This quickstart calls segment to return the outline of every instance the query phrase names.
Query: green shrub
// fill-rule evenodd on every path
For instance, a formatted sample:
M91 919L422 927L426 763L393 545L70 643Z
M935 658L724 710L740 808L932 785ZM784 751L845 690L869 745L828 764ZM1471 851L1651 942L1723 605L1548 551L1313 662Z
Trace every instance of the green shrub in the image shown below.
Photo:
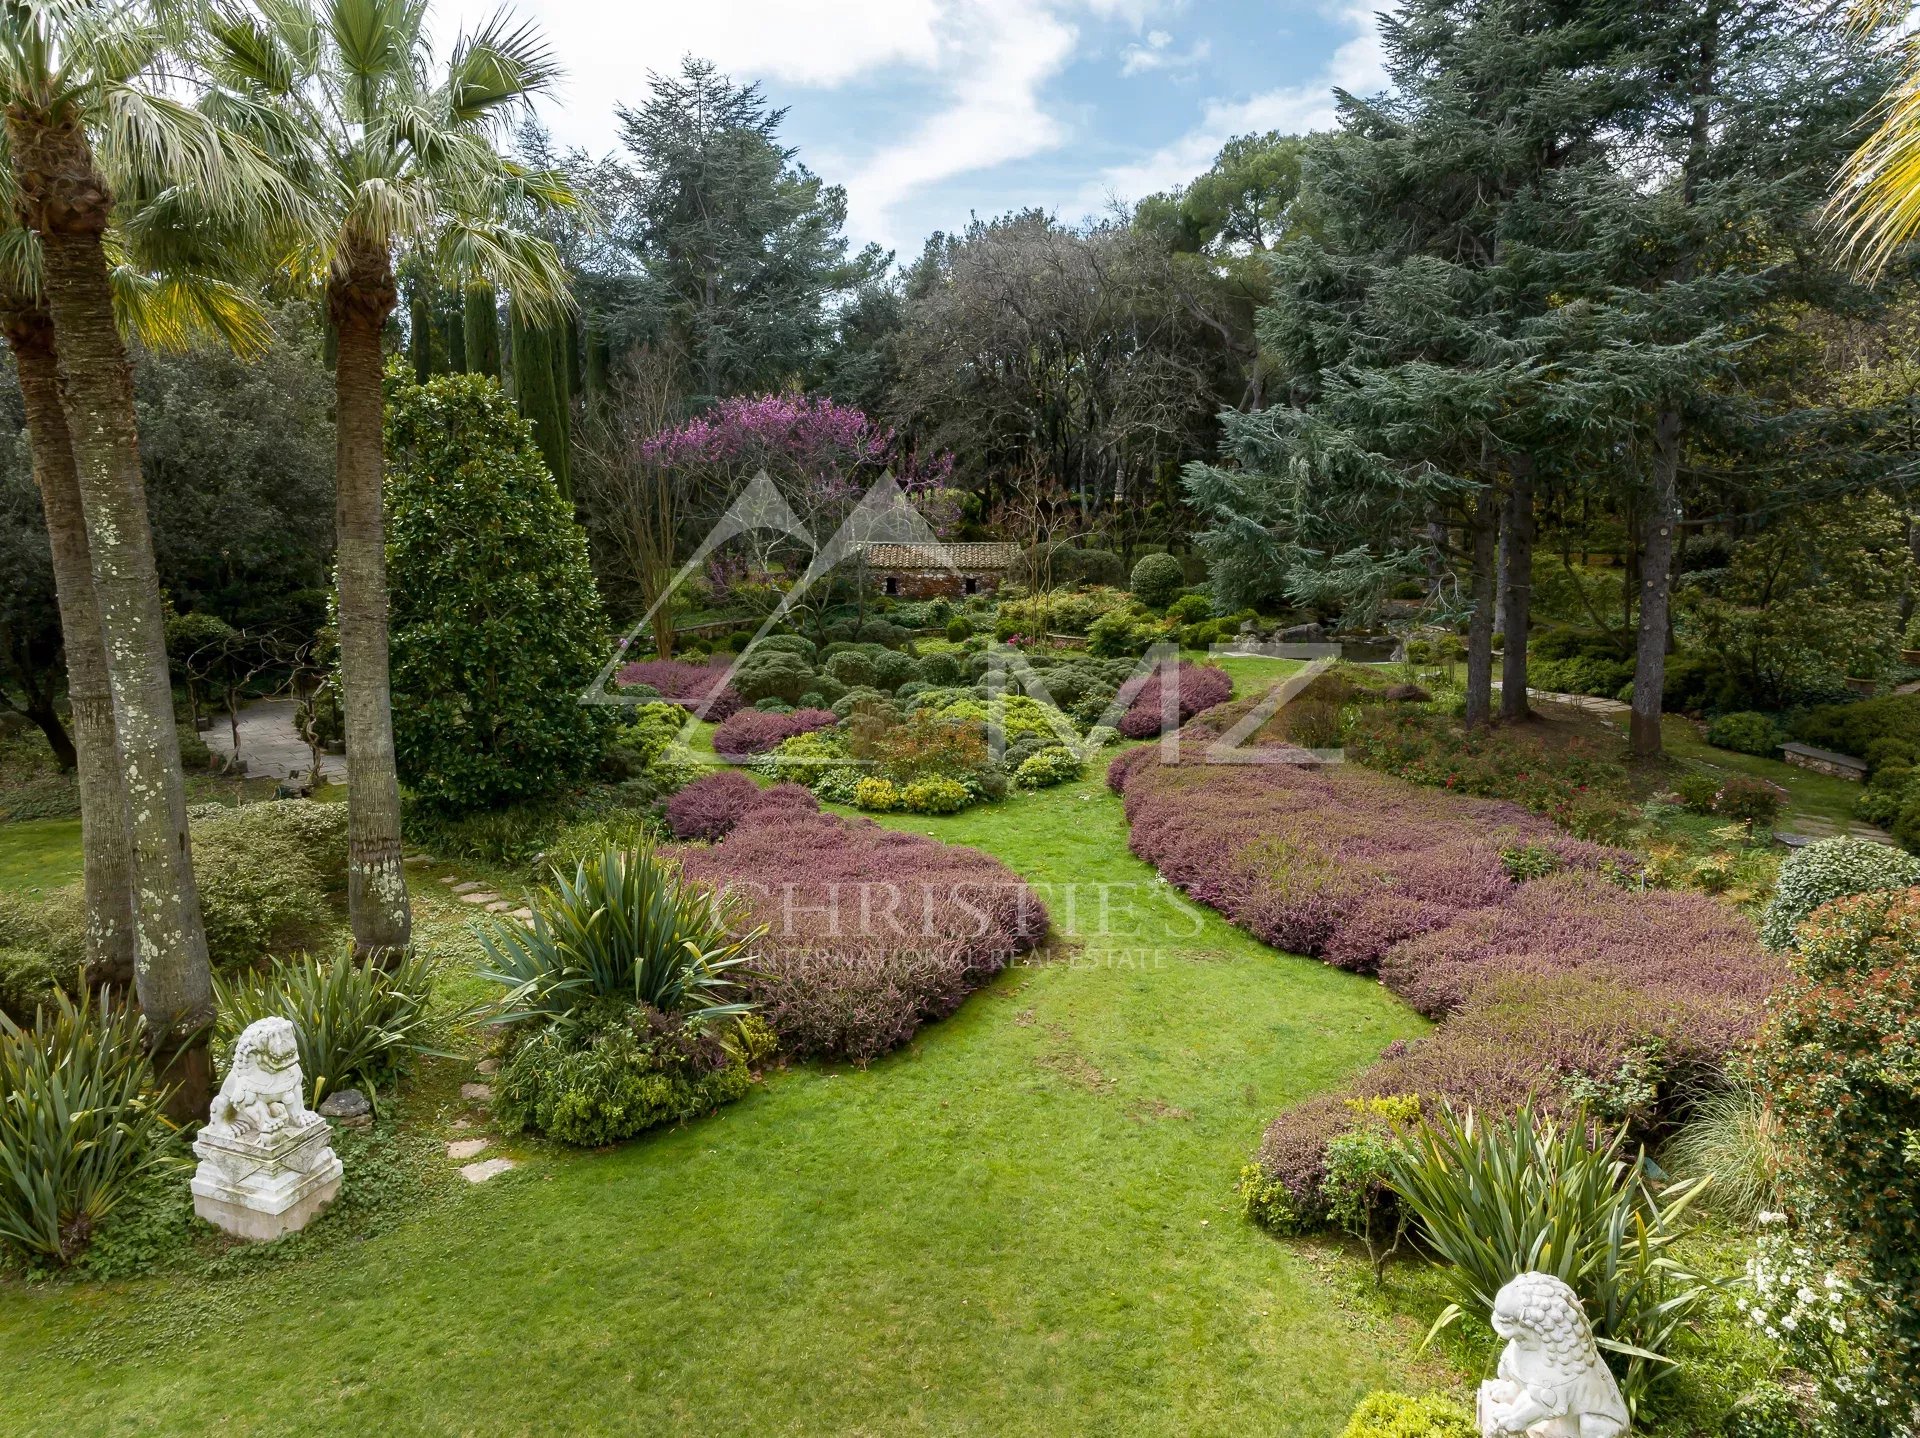
M1479 1438L1479 1431L1461 1406L1439 1396L1418 1397L1392 1392L1375 1392L1368 1395L1352 1415L1340 1438Z
M317 1104L327 1093L354 1086L375 1095L401 1072L416 1055L433 1052L429 1046L432 967L417 951L410 951L393 966L357 962L346 952L327 959L302 954L275 962L269 969L215 977L216 1043L224 1054L245 1027L263 1017L278 1016L291 1020L296 1033L302 1072L309 1087L309 1103Z
M1770 756L1784 739L1774 720L1766 715L1751 711L1738 711L1715 717L1707 727L1705 737L1710 744L1739 752L1763 756Z
M212 961L217 965L247 964L270 952L308 946L321 941L335 919L329 896L345 891L347 806L302 800L283 800L234 807L191 821L192 856Z
M960 644L972 637L973 627L970 621L961 615L956 615L947 621L945 632L946 639L951 643Z
M1810 711L1796 727L1797 736L1805 742L1865 759L1873 749L1883 762L1911 762L1920 752L1920 695L1891 694L1850 702L1824 705Z
M1862 1382L1861 1398L1886 1396L1896 1417L1920 1401L1920 1308L1912 1300L1920 1288L1920 1187L1913 1179L1920 1157L1920 904L1920 893L1907 890L1840 899L1819 909L1799 930L1799 968L1770 1003L1768 1021L1754 1043L1754 1080L1773 1105L1786 1153L1787 1187L1803 1232L1828 1230L1843 1261L1861 1275L1884 1333L1866 1345L1880 1371L1878 1382Z
M604 658L606 624L589 562L586 537L547 471L530 429L495 383L479 375L442 375L421 386L402 386L387 402L387 567L405 581L393 584L390 624L394 741L401 780L428 807L458 813L551 795L583 777L600 754L607 711L578 703Z
M1083 775L1084 765L1078 755L1063 746L1053 745L1039 750L1021 761L1014 769L1014 782L1023 788L1036 789L1076 780Z
M816 685L817 677L808 659L790 650L756 648L745 657L734 671L732 685L746 703L753 704L770 698L794 705Z
M1633 661L1590 656L1581 656L1557 660L1545 659L1536 661L1529 655L1529 685L1547 691L1612 698L1625 684L1631 684L1634 672Z
M1143 555L1135 564L1130 579L1130 589L1141 603L1152 609L1166 609L1174 600L1184 583L1184 574L1179 559L1165 552Z
M403 812L403 832L410 843L418 844L442 858L465 859L517 868L526 865L546 849L565 822L562 809L551 803L531 803L472 813L452 815L408 805Z
M25 1024L32 1024L37 1007L52 1000L57 989L76 994L79 989L79 971L85 956L85 904L81 887L74 884L32 895L0 890L0 1011Z
M854 785L852 802L859 809L870 812L894 812L902 807L901 790L891 780L874 776L867 776L858 779Z
M1707 1291L1675 1263L1670 1248L1681 1232L1678 1221L1699 1187L1678 1187L1657 1198L1643 1159L1623 1159L1625 1127L1603 1143L1590 1142L1584 1113L1564 1122L1537 1116L1529 1104L1501 1123L1485 1125L1450 1110L1421 1122L1388 1165L1391 1185L1418 1218L1425 1246L1443 1269L1459 1314L1488 1315L1500 1288L1525 1271L1547 1271L1574 1288L1630 1406L1637 1413L1654 1383L1672 1371L1668 1363L1641 1354L1665 1355L1698 1308Z
M1150 615L1138 610L1113 610L1097 619L1088 629L1088 652L1098 658L1121 658L1141 655L1153 644L1166 637L1165 627Z
M1715 812L1731 821L1743 823L1748 827L1749 833L1772 826L1783 805L1782 795L1773 785L1761 779L1740 775L1731 775L1721 786L1715 804Z
M1517 883L1545 877L1562 868L1562 859L1551 847L1537 842L1501 848L1499 855L1500 862L1508 877Z
M721 901L712 892L682 879L679 870L647 847L627 853L610 846L577 866L571 879L555 867L551 886L534 899L531 931L516 920L496 920L481 931L480 940L489 965L480 975L505 991L495 1003L495 1023L531 1020L568 1024L584 1006L615 999L693 1018L743 1013L746 1006L728 996L738 985L732 973L746 963L765 933L764 927L736 937Z
M1888 846L1846 836L1823 839L1792 852L1782 866L1773 896L1762 916L1759 935L1768 948L1783 949L1793 945L1795 928L1823 904L1848 895L1908 887L1920 881L1920 860Z
M169 1131L146 1054L144 1021L129 1007L113 1007L105 994L76 1002L58 993L30 1029L0 1015L0 1244L33 1261L69 1264L138 1178L167 1162L163 1143Z
M656 1125L690 1119L741 1097L752 1084L751 1064L771 1052L771 1032L750 1015L739 1023L743 1036L724 1032L733 1026L690 1023L643 1006L632 1006L617 1015L604 1015L593 1029L570 1033L554 1026L539 1030L518 1045L501 1071L496 1113L510 1127L538 1130L559 1142L594 1148L625 1139Z
M1688 812L1703 816L1713 814L1720 790L1720 782L1717 776L1702 772L1690 771L1681 775L1675 786L1676 792L1681 804Z
M1189 593L1180 596L1167 606L1166 618L1181 625L1196 625L1213 622L1211 599L1205 593Z
M819 653L814 641L802 635L790 633L773 633L760 638L753 646L755 654L767 652L789 652L797 655L810 665L814 663Z
M971 801L972 795L965 785L952 779L933 777L908 783L899 790L898 807L907 812L929 814L948 814L960 811Z

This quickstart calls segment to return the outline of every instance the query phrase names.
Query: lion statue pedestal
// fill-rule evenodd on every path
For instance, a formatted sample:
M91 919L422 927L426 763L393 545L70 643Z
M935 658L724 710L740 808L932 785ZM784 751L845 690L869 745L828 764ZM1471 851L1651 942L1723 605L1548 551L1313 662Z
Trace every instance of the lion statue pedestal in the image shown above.
M1630 1416L1614 1377L1601 1358L1578 1296L1562 1279L1532 1271L1510 1281L1497 1293L1491 1320L1496 1333L1508 1342L1497 1367L1497 1377L1480 1385L1477 1419L1483 1438L1621 1438L1629 1432Z
M330 1147L331 1129L326 1120L306 1107L294 1029L287 1019L272 1016L251 1024L236 1041L229 1073L211 1107L209 1121L193 1144L200 1163L191 1184L196 1214L227 1232L252 1241L267 1241L301 1229L336 1197L342 1181L342 1163Z

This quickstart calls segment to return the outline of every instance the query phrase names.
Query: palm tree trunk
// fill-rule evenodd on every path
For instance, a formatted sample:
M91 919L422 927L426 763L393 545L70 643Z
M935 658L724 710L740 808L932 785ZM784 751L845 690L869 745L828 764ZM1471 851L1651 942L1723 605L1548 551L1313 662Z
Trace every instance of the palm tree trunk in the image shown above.
M133 858L126 787L116 729L106 653L95 596L83 506L65 414L61 407L53 322L44 307L26 302L0 304L0 322L15 356L33 461L49 535L66 666L83 836L83 884L86 906L85 958L93 981L127 990L134 981Z
M389 602L384 548L382 331L398 300L390 257L384 249L352 251L329 284L329 312L339 342L336 369L337 567L340 666L347 751L349 823L349 913L356 956L365 961L389 962L410 943L411 915L402 855L399 794L391 715L388 627Z
M23 221L42 239L46 296L57 339L64 411L73 448L128 796L135 880L136 989L162 1078L173 1086L172 1113L194 1119L206 1114L211 1088L210 1029L214 1009L206 939L190 855L184 785L164 635L164 619L141 469L130 371L113 312L108 268L101 243L112 201L83 131L72 121L49 122L16 108L6 114Z

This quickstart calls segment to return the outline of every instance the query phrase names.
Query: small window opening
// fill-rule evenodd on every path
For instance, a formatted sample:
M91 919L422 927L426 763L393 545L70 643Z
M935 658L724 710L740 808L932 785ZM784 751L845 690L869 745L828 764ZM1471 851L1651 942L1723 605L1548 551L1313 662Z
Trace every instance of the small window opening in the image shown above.
M890 596L896 596L899 592L899 580L897 576L890 576L885 579L884 592Z
M977 594L978 590L978 578L973 576L969 576L964 579L964 593L969 596Z

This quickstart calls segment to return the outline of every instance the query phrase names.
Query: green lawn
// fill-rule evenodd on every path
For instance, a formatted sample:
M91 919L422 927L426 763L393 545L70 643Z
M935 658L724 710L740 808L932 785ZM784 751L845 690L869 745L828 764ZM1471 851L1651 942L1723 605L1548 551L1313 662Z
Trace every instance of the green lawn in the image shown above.
M1329 1247L1276 1243L1239 1219L1231 1188L1264 1123L1280 1106L1333 1083L1423 1024L1374 983L1265 949L1212 915L1188 911L1127 852L1120 806L1096 778L952 818L901 820L902 825L993 850L1039 885L1069 937L1061 956L1012 970L902 1052L864 1071L810 1066L782 1073L720 1116L593 1155L521 1143L524 1168L481 1189L462 1186L363 1240L312 1243L252 1272L82 1287L0 1284L0 1407L8 1434L716 1432L847 1434L1272 1433L1326 1438L1368 1387L1407 1382L1418 1333L1365 1298L1354 1259ZM415 1092L409 1123L444 1126L458 1110L447 1073Z
M0 824L0 891L55 887L80 879L82 865L79 821L75 819L27 820Z

